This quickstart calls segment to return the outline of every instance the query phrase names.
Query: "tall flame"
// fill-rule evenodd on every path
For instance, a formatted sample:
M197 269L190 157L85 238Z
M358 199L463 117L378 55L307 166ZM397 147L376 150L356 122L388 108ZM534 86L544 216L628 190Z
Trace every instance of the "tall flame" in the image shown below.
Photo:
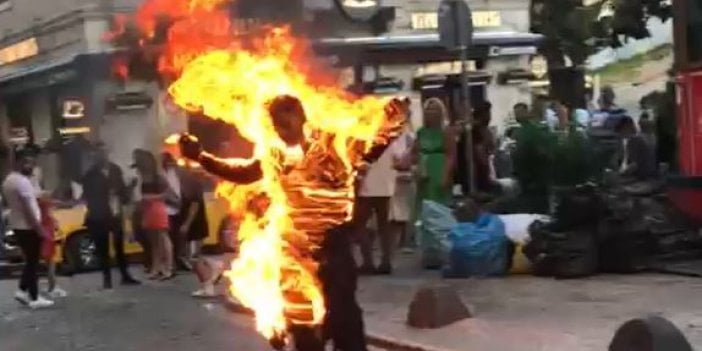
M223 7L227 0L147 0L136 13L135 20L146 40L156 35L159 18L170 18L171 25L158 59L158 67L161 75L174 79L167 90L180 108L234 125L243 137L254 144L253 158L260 161L263 177L253 184L243 185L221 182L217 190L218 195L228 199L232 210L241 220L239 229L240 251L227 274L231 281L230 292L244 305L254 310L258 331L268 338L283 335L290 323L319 325L325 316L324 297L316 274L317 264L312 255L329 229L349 220L353 209L355 166L374 143L386 142L401 121L387 119L384 111L387 101L375 98L354 98L338 87L320 84L313 59L308 55L304 41L294 37L286 27L266 28L256 39L244 41L241 35L232 31L229 12ZM306 135L317 143L309 150L286 146L275 132L266 105L283 93L300 98L307 115ZM247 160L231 160L231 162L251 162Z

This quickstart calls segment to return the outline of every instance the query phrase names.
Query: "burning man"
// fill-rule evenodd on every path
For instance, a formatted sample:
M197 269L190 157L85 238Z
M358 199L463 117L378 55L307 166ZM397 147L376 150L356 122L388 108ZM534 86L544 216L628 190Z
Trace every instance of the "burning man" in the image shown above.
M280 285L285 301L284 311L288 333L292 335L297 351L323 351L325 340L332 339L337 351L366 351L361 309L355 300L356 280L356 268L349 244L354 227L347 222L352 218L355 178L359 170L364 169L381 155L389 143L403 132L408 103L394 99L385 108L385 122L376 135L369 150L362 141L346 140L347 155L339 155L331 145L336 142L334 133L311 131L300 99L285 95L274 98L267 106L276 133L282 142L281 147L273 147L268 151L276 156L244 162L231 162L203 151L197 139L189 135L182 135L180 145L183 156L197 162L207 171L227 181L238 184L252 184L266 177L278 178L285 196L286 218L282 219L291 223L283 234L283 251L288 263L282 268ZM316 296L324 296L325 314L322 331L315 326L316 309L312 302ZM283 347L285 335L274 335L270 340L275 348ZM310 286L298 282L311 279L320 283L311 285L319 291L310 291ZM262 212L275 210L274 204L264 202ZM345 160L350 160L353 167L344 167ZM260 189L263 194L271 189ZM295 149L302 151L298 153L289 151Z

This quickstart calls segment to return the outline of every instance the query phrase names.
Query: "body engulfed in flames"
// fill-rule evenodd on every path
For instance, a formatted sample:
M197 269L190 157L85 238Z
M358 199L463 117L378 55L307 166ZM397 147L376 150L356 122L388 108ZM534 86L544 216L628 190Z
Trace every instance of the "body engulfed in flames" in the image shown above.
M253 159L260 160L262 179L250 184L219 183L217 194L229 200L232 212L241 220L239 229L240 253L226 274L231 280L230 292L243 304L255 311L258 330L268 338L283 335L289 323L316 325L322 323L325 313L324 297L316 273L318 264L314 256L328 230L350 220L353 208L355 170L372 146L386 143L398 134L404 121L399 114L385 113L387 101L375 98L354 99L340 88L312 83L309 67L300 55L302 42L292 36L286 28L268 28L259 38L243 45L239 35L230 32L229 13L221 7L226 0L146 0L134 18L146 39L154 35L158 16L169 16L172 23L158 61L159 71L171 80L168 90L177 106L234 125L242 136L254 144ZM307 114L306 135L308 142L305 147L285 145L275 132L266 106L272 99L285 93L300 99ZM246 163L252 160L229 160L236 163Z

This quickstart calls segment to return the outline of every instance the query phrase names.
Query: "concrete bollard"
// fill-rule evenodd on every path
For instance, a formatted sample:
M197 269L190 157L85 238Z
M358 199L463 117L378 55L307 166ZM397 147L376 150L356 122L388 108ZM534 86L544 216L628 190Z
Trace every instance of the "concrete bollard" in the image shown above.
M472 317L469 309L465 306L454 288L444 285L424 287L419 289L409 307L406 324L412 327L425 329L432 328L439 328L448 325L457 321Z
M634 319L623 324L616 332L612 341L609 346L609 351L692 351L693 349L681 331L677 328L669 321L661 317L655 316L649 316L649 317Z

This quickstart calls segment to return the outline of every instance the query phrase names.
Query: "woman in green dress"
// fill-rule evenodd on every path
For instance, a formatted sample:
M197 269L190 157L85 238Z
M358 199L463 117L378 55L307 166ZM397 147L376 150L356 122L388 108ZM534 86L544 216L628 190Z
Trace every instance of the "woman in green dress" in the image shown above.
M414 148L417 159L419 177L418 181L417 204L420 210L424 199L448 205L451 199L456 153L456 145L453 131L447 126L448 118L448 110L444 102L438 98L430 98L425 103L423 107L424 126L418 130Z

